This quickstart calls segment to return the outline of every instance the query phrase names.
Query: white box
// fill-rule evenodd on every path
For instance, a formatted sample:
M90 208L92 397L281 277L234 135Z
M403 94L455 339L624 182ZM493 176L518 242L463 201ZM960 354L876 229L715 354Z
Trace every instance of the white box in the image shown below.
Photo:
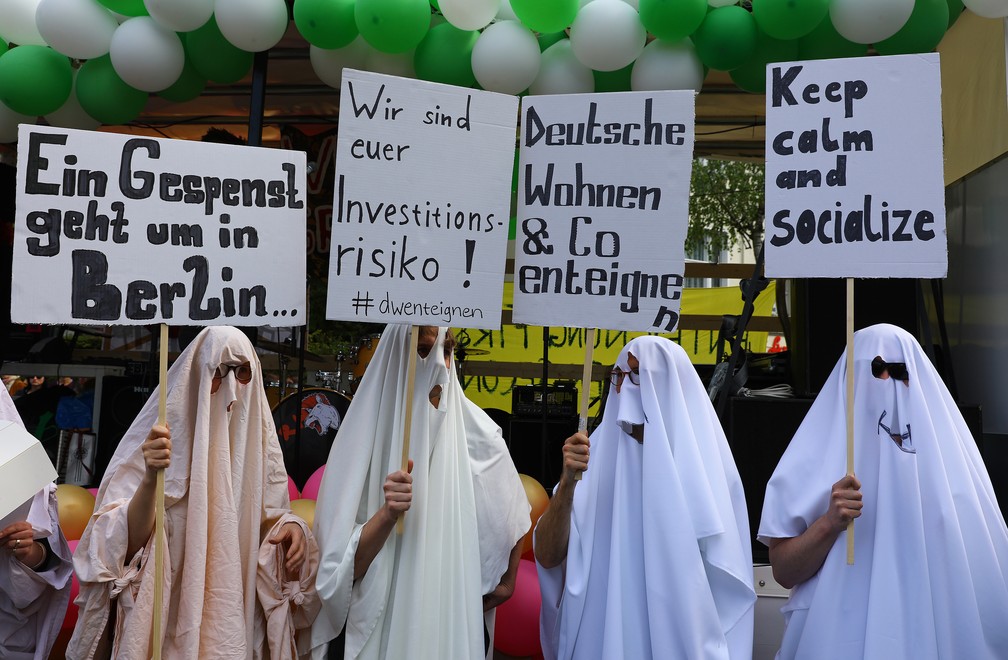
M0 490L0 516L5 518L11 513L16 511L28 501L41 489L56 478L57 473L40 442L19 424L12 422L0 422L0 482L3 486Z

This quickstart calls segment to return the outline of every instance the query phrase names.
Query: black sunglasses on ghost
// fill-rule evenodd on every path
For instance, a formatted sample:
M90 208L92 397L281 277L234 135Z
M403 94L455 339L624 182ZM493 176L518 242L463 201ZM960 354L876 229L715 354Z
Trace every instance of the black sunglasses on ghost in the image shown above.
M904 381L909 380L909 373L906 364L902 362L887 362L877 355L871 363L871 369L872 375L876 378L880 378L883 373L887 372L889 376L896 380Z

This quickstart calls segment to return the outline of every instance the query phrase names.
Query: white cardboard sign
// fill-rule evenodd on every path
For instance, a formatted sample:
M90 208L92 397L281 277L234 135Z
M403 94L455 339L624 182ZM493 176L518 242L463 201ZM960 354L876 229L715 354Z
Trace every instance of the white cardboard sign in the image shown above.
M877 277L940 278L947 273L947 243L945 218L939 59L938 54L774 63L767 66L766 157L766 274L771 277Z
M0 421L0 482L3 486L0 490L0 529L8 525L25 519L33 496L47 484L56 479L57 474L44 449L37 439L25 430L18 422Z
M140 325L162 322L175 325L303 325L306 321L305 279L306 155L301 152L23 125L19 130L12 298L12 317L15 322Z
M490 329L500 327L504 272L507 245L517 109L517 97L366 72L344 69L342 81L326 317L335 320L445 325Z
M591 327L637 331L673 331L678 323L684 267L684 254L694 139L694 94L690 91L647 92L534 96L523 99L514 285L513 321L521 323Z

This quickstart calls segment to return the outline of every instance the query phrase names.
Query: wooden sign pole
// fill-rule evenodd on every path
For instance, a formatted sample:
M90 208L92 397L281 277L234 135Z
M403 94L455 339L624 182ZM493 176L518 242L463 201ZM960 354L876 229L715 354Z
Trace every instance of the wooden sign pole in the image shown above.
M578 431L587 434L588 415L593 357L596 329L594 328L586 328L585 349L585 354L581 384L580 400L579 407L579 420ZM575 481L580 481L582 476L582 472L576 472Z
M163 544L165 501L165 476L164 469L157 471L155 499L154 556L155 577L154 584L154 606L152 626L152 660L161 660L162 616L164 565L164 549ZM168 325L163 322L160 326L159 361L159 393L158 426L166 426L168 341Z
M846 361L846 408L847 446L847 475L854 475L854 278L846 278L847 288L846 328L847 334ZM854 521L850 520L847 529L847 564L854 565Z
M411 329L407 368L407 383L405 403L406 407L404 417L403 442L401 465L403 472L408 470L410 440L410 432L413 408L412 404L416 366L417 351L419 334L419 326L414 325ZM405 513L398 520L396 525L397 533L401 535L404 529L404 521Z

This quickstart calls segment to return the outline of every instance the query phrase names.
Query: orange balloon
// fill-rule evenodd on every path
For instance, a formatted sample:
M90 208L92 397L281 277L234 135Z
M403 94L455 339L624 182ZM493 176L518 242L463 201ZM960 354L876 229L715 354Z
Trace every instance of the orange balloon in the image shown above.
M538 520L546 509L549 503L549 497L546 491L540 483L535 479L521 473L519 476L521 480L531 507L530 516L531 526L529 532L524 536L523 545L522 556L531 559L533 546L533 531Z
M59 484L57 488L57 503L60 526L67 540L79 540L94 510L95 498L88 490L79 486L67 484Z
M313 523L315 515L316 503L313 499L298 499L291 501L291 510L293 514L303 519L308 524L309 528L313 527Z

